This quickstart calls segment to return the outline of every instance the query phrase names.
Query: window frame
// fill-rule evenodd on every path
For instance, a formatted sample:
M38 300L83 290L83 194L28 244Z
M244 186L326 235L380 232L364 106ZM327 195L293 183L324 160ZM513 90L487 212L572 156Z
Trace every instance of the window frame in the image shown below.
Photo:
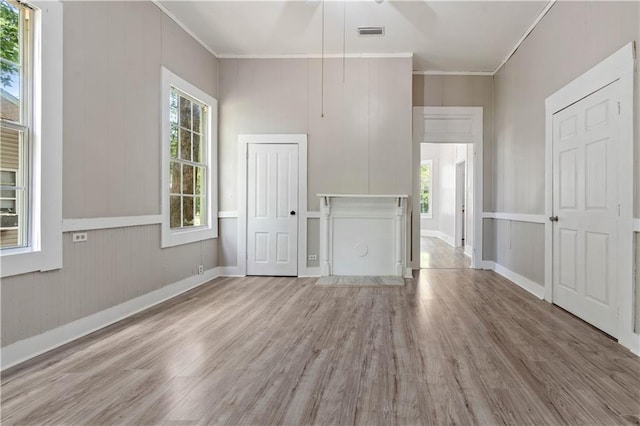
M433 175L434 177L433 168L433 160L421 160L420 167L428 165L430 170L429 193L430 197L429 204L429 213L424 213L420 212L420 217L425 219L429 219L433 218ZM423 190L422 185L420 185L420 196ZM420 182L422 178L420 175Z
M176 246L218 237L217 192L217 151L218 147L217 134L218 125L217 114L217 100L202 90L172 72L163 66L161 70L162 74L161 107L162 114L161 157L161 183L162 221L161 248ZM206 211L206 225L190 227L184 227L172 229L170 225L170 178L171 146L170 133L171 129L170 116L170 96L172 87L203 104L207 106L204 137L204 155L206 162L205 197Z
M33 11L31 18L32 59L30 85L30 99L31 121L28 135L30 152L29 165L29 239L26 247L0 249L1 268L0 273L1 278L32 272L53 270L62 268L62 143L63 121L63 6L60 1L48 1L30 1L28 5Z

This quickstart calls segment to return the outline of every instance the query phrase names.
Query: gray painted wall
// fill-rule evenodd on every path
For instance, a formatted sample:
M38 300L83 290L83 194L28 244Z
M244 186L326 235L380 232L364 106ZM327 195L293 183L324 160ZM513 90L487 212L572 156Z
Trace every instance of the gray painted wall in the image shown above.
M635 245L636 243L636 255L635 294L635 310L634 314L635 324L635 332L640 334L640 272L640 233L636 231Z
M629 42L640 39L640 16L638 2L557 2L494 78L495 102L495 140L490 159L493 169L492 207L494 211L514 213L544 214L544 201L545 99L549 96ZM509 269L543 285L544 277L544 245L541 237L545 226L505 221L494 221L495 261ZM640 100L640 89L636 85L637 94ZM639 151L636 137L636 153Z
M160 66L164 65L212 95L217 96L217 59L187 34L150 2L64 2L64 100L63 215L66 219L160 214ZM87 243L71 243L71 234L63 235L63 269L56 271L26 274L2 279L1 293L2 347L97 312L196 274L200 263L207 270L217 266L217 240L212 240L161 250L160 245L160 225L89 231Z
M63 255L64 265L62 269L44 273L33 273L2 279L2 289L1 308L2 312L1 341L2 346L36 335L135 298L198 273L198 265L202 264L206 270L216 267L216 240L211 240L160 250L160 225L145 226L89 231L87 243L71 243L71 233L63 234Z
M324 65L324 117L321 117L321 63L319 59L220 59L220 210L237 211L237 156L238 134L265 133L308 133L308 211L319 211L318 193L411 193L411 58L384 58L368 59L346 59L343 76L343 64L341 59L327 59ZM310 221L311 228L308 232L308 249L310 254L319 254L317 221ZM224 265L231 266L232 255L224 257ZM228 247L226 238L224 252L230 253L236 249ZM318 264L310 261L309 266Z

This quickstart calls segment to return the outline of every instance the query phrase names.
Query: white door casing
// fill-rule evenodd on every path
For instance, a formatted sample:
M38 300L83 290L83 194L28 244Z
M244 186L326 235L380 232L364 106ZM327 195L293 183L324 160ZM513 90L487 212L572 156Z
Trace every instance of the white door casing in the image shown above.
M456 164L455 209L455 236L454 241L456 247L464 247L465 241L465 222L466 220L465 215L466 193L466 161L464 161Z
M248 144L247 191L247 275L297 276L298 228L298 146L293 144Z
M553 285L554 303L562 307L616 338L617 284L617 270L616 266L618 241L618 158L617 83L614 83L553 115L553 212L554 216L553 233Z
M483 123L483 107L413 107L413 131L414 155L416 159L414 166L417 174L419 173L420 149L420 143L449 143L472 144L472 155L467 154L467 168L471 167L472 172L467 180L468 190L472 192L471 199L467 203L466 208L467 216L472 218L472 224L467 228L474 234L470 237L471 243L471 267L475 269L483 269L483 191L484 167L483 160L484 156ZM420 232L419 219L419 203L414 203L413 212L417 231L413 231L412 239ZM413 194L414 199L419 199L419 178ZM418 243L413 246L415 259L415 252L419 253L419 237Z

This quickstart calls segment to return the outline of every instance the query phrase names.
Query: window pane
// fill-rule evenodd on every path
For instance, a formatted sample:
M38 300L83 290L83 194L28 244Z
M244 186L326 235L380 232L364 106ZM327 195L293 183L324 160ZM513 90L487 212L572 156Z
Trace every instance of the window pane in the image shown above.
M29 166L28 162L29 155L27 141L23 131L0 127L0 182L5 188L0 191L0 248L21 247L28 245L28 198ZM25 12L26 7L6 0L0 0L0 64L0 118L22 124L25 107L25 100L22 95L22 87L24 83L23 67L25 52L22 45L23 39Z
M201 140L201 136L195 133L193 135L193 144L192 148L193 154L192 161L197 162L202 162L202 153Z
M182 190L183 194L194 194L194 167L189 165L183 165L183 181Z
M1 25L0 30L0 55L4 61L0 61L0 77L1 95L0 118L17 122L21 122L21 106L20 102L21 94L21 71L20 66L21 62L20 40L21 36L20 31L20 12L18 8L5 0L0 1L0 21Z
M18 188L23 185L23 177L21 173L24 168L21 162L23 157L21 153L23 138L23 133L15 130L2 127L0 131L0 149L1 167L6 170L0 171L0 184L6 187L14 187L0 190L0 248L20 247L26 245L26 220L26 199L24 189Z
M173 158L178 158L178 129L177 125L173 124L171 125L170 134L170 157Z
M0 8L1 24L0 31L2 35L0 54L3 59L17 64L20 63L19 38L19 25L20 15L19 11L15 6L4 0L0 1ZM4 78L4 62L2 68L2 74Z
M187 130L180 129L180 158L191 161L191 132Z
M420 170L421 172L421 187L420 208L420 212L426 214L430 213L431 203L430 197L431 181L431 168L428 164L426 165L422 165Z
M183 97L180 97L180 126L191 130L191 101Z
M16 171L0 171L0 184L7 186L16 186ZM2 154L4 159L3 163L9 162L9 167L14 168L18 168L17 161L15 161L15 164L10 164L14 161L11 158L11 152L7 152L5 148L9 145L5 143L5 138L3 138L2 150L0 150L0 154ZM16 143L16 150L14 154L17 158L18 153L17 152L18 147ZM5 129L2 129L3 136L4 136Z
M170 113L169 115L170 119L170 123L177 125L178 123L178 99L179 97L176 91L172 87L170 94Z
M180 163L175 162L171 162L170 167L170 193L175 194L180 194L181 184L182 184L181 179L181 167Z
M182 223L181 214L181 196L170 196L170 228L177 228L181 227L181 221Z
M19 230L14 228L12 229L5 229L0 232L0 248L9 248L22 246L19 241L20 239L20 234ZM3 222L2 226L5 227L4 220L3 216Z
M206 210L205 206L205 202L204 198L200 197L195 197L195 209L194 222L195 226L202 226L207 224Z
M2 68L1 73L0 82L2 87L1 94L1 98L0 117L3 119L21 123L20 104L20 77L19 68L12 65L0 62Z
M183 227L194 226L194 199L191 197L183 197Z
M203 133L201 127L201 109L200 105L194 103L193 106L193 131L200 133Z
M205 177L205 168L203 167L196 167L195 170L195 194L198 195L203 195L204 193L205 185L204 187Z

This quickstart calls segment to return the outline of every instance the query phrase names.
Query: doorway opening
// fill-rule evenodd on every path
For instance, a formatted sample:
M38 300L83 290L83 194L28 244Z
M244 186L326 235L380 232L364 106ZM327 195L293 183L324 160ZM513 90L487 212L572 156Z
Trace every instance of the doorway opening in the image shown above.
M414 200L420 200L425 198L421 181L428 181L433 197L431 204L431 211L422 211L429 203L417 202L413 203L412 259L415 267L436 267L436 263L431 261L438 247L428 247L429 241L448 251L455 248L457 240L462 267L450 262L443 264L439 267L455 268L459 267L483 269L483 224L482 220L483 204L483 107L414 107L413 113L414 163ZM455 154L448 170L449 176L441 180L440 165L426 157L422 161L421 152L431 146L440 150L455 149L457 144L459 153ZM444 213L448 216L449 238L441 234L442 230L433 228L436 218L440 220L442 205L439 200L439 184L445 184L450 187L444 194L449 199L449 211ZM465 196L456 209L456 180L457 164L464 162L464 178L460 177L458 181L466 182L461 191ZM430 163L433 180L421 178L421 174ZM456 233L456 212L463 222ZM432 226L431 231L420 223L430 221ZM422 236L427 237L437 236L436 239L423 240ZM442 259L451 259L451 255L437 256ZM434 235L427 235L434 232L439 232Z
M471 247L468 243L471 239L467 234L472 228L473 216L468 214L467 205L473 201L472 184L467 180L472 174L467 171L468 159L473 157L473 144L437 143L421 143L420 156L420 265L421 269L458 269L471 267Z

